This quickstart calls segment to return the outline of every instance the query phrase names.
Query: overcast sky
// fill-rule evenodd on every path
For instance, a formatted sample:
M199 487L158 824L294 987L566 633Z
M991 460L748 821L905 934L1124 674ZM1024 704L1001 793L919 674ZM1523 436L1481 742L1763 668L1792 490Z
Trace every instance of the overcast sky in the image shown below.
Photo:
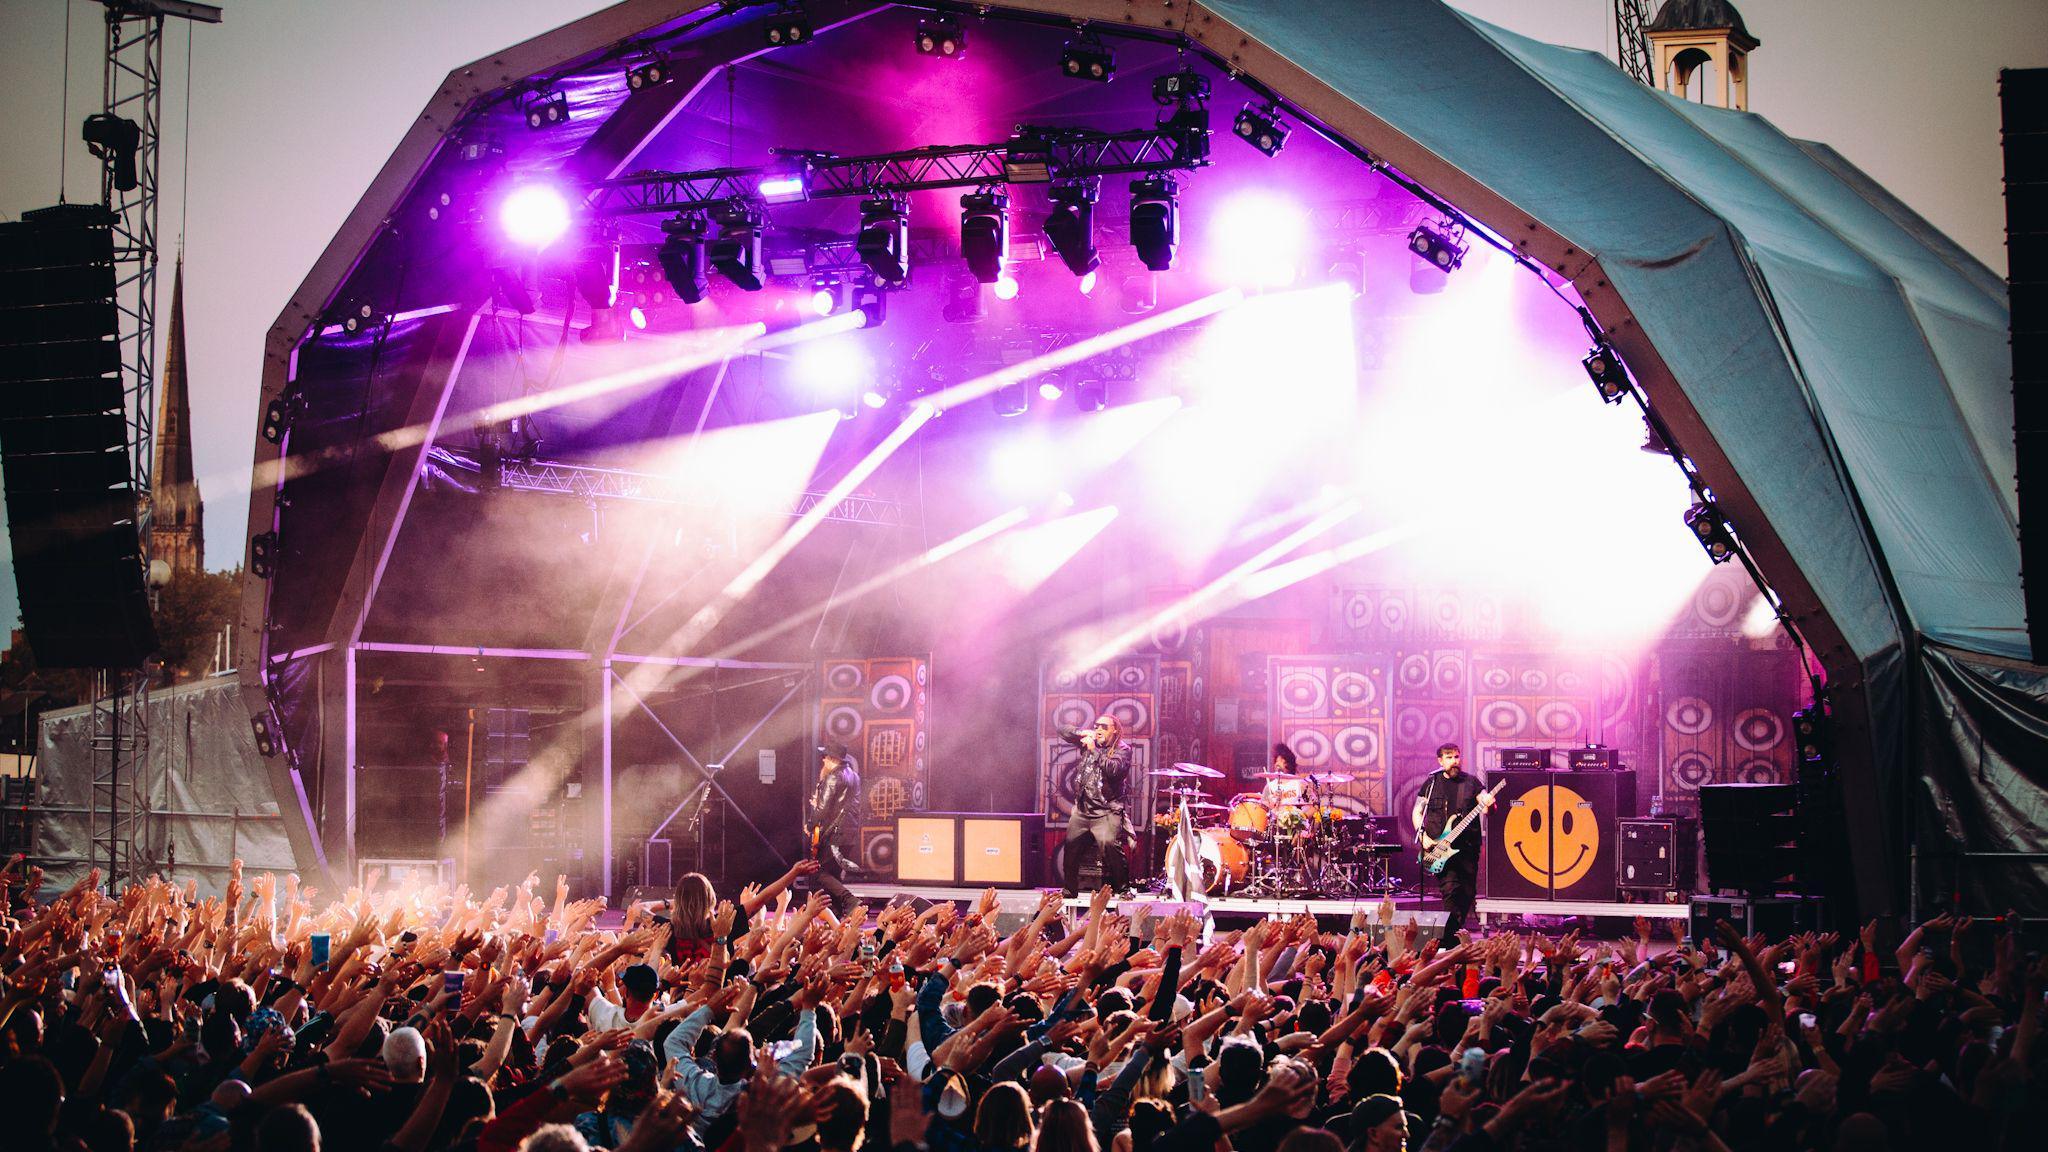
M192 83L187 84L187 26L172 28L166 50L161 232L164 254L160 317L168 313L171 259L182 229L187 241L187 330L196 459L207 509L209 566L232 567L244 553L249 473L263 334L406 128L450 69L605 6L586 0L224 0L225 23L191 29ZM1761 47L1752 58L1751 108L1794 136L1829 142L1998 272L2004 272L1996 69L2048 65L2048 2L2028 0L1746 0L1739 7ZM0 76L7 77L6 115L0 117L0 219L58 199L59 136L73 140L65 190L74 201L97 196L96 166L75 141L78 122L99 99L102 6L89 0L0 0ZM1531 37L1612 53L1611 0L1457 0L1455 6ZM11 561L0 572L0 622L17 618ZM62 115L66 10L71 17L70 115ZM189 209L185 178L187 89L190 93Z

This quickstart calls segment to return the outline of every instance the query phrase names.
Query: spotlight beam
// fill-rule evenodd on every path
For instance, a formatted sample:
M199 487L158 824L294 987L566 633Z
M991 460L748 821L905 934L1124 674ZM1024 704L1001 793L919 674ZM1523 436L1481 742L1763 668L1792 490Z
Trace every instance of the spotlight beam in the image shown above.
M1209 610L1247 578L1356 515L1363 508L1355 497L1346 497L1307 523L1243 561L1203 587L1162 608L1092 648L1072 662L1078 667L1092 666L1125 651L1131 645L1155 633L1160 628L1177 621L1191 625L1236 604Z
M444 416L440 427L460 428L502 423L548 410L656 384L747 353L769 351L860 328L863 318L859 312L851 312L771 333L759 322L692 333L705 339L703 345L629 369L603 375L568 386ZM271 487L353 459L360 446L341 445L314 453L282 457L262 463L252 475L252 488ZM392 452L420 445L434 430L423 423L389 430L370 438L379 451Z
M1233 287L1168 310L957 384L925 399L939 413L984 398L1003 388L1021 384L1041 374L1086 361L1118 347L1215 314L1242 302L1245 296Z

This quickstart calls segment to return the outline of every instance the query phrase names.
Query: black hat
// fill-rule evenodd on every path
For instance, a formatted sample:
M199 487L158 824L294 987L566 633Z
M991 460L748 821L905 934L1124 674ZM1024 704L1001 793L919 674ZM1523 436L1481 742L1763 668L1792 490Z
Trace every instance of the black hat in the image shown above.
M845 761L851 758L850 753L846 745L840 742L827 742L820 745L818 749L823 757Z

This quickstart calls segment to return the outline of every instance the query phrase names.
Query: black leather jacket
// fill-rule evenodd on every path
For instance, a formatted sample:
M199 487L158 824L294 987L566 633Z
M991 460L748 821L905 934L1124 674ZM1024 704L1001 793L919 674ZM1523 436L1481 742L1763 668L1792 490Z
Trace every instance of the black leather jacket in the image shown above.
M842 764L838 770L821 776L814 781L805 809L805 827L807 848L815 834L820 854L830 851L844 859L839 850L843 838L850 829L853 822L849 817L860 796L860 778L850 764Z
M1070 744L1084 749L1075 773L1075 813L1087 820L1124 813L1132 766L1132 748L1122 740L1112 747L1085 748L1081 739L1081 730L1063 726L1059 732L1060 738Z

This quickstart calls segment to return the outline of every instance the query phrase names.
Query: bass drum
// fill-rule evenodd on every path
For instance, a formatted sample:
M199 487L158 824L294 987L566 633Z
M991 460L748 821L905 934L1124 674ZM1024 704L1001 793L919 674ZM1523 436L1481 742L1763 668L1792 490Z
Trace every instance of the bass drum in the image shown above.
M1248 850L1233 838L1230 829L1207 828L1196 830L1195 846L1199 857L1200 892L1210 895L1222 895L1242 885L1248 874L1250 862Z

